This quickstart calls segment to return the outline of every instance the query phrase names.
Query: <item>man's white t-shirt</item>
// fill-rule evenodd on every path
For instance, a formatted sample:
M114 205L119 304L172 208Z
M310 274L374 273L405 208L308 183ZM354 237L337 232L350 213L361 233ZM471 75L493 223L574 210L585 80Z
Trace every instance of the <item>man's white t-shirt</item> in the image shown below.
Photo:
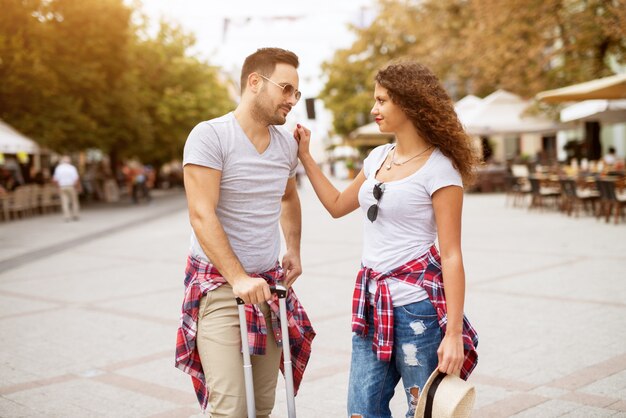
M399 180L384 183L384 192L380 200L377 218L373 223L364 215L364 239L362 264L377 272L385 273L421 256L428 251L435 242L437 235L437 229L432 202L432 194L443 187L452 186L463 187L462 178L449 159L436 147L424 165L412 175ZM372 189L379 182L375 176L394 144L387 144L375 148L365 160L363 168L366 180L360 188L358 197L361 208L366 216L369 206L376 204ZM401 306L427 299L427 294L423 289L395 280L388 280L388 285L394 306ZM368 287L372 303L377 285L375 280L369 280Z
M246 135L232 112L224 116L200 123L191 131L185 145L183 163L198 165L221 171L220 195L216 210L217 215L233 250L247 273L259 273L272 269L278 260L281 245L279 224L282 198L285 192L288 178L294 177L298 160L297 155L298 145L292 134L277 126L269 126L270 144L263 153L259 153ZM194 232L192 231L190 251L193 256L205 261L210 261L202 249Z
M73 165L66 163L60 163L55 169L53 176L53 179L57 182L60 187L67 187L74 186L79 177L77 170Z

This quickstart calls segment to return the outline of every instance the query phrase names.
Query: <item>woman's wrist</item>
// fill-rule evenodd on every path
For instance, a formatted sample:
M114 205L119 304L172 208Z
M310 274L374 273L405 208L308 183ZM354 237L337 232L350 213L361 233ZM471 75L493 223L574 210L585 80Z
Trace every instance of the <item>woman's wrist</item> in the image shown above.
M462 327L458 327L452 326L448 325L446 328L446 335L454 336L462 336Z

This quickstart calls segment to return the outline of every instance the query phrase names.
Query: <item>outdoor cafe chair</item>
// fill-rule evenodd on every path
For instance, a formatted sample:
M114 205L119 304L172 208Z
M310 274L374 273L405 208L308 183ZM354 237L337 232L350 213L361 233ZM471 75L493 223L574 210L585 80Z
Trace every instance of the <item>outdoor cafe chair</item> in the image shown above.
M8 221L10 217L9 206L9 201L11 197L11 193L9 191L8 193L1 195L0 196L0 215L1 213L3 221Z
M530 194L531 190L527 179L523 179L512 175L505 176L505 183L506 195L505 204L508 205L509 197L512 201L512 207L524 206L524 201L526 200L526 196Z
M552 203L555 208L557 207L559 198L561 197L561 190L553 187L545 187L541 185L541 180L537 177L531 176L529 178L531 189L531 201L529 207L531 209L536 207L540 208L544 208L546 202Z
M41 192L41 196L40 205L42 213L46 213L50 210L54 211L61 207L60 197L59 190L57 186L53 184L47 184L42 187Z
M595 211L595 204L599 197L599 193L591 190L581 190L578 188L576 180L572 179L564 178L559 180L563 194L563 209L570 217L573 211L575 216L578 216L578 212L581 206L586 210L593 214Z
M620 195L617 194L615 185L616 183L615 179L604 178L606 179L596 179L598 189L600 193L600 202L599 209L596 213L596 217L604 216L607 223L609 222L611 216L614 211L614 220L615 224L619 223L620 217L623 217L623 209L626 204L626 196Z
M9 195L8 204L8 209L11 217L20 217L25 216L28 212L30 208L31 197L30 199L31 191L28 186L19 186Z

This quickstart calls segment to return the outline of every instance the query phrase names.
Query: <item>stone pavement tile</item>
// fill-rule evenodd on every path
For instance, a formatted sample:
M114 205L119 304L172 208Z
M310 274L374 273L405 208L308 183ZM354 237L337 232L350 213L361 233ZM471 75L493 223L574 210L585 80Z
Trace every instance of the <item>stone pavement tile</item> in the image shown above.
M166 198L158 200L158 204L137 206L129 205L115 206L107 205L89 208L81 212L81 221L67 223L63 222L60 214L36 217L21 221L15 221L2 224L3 236L0 237L0 262L19 255L36 252L66 242L105 235L110 231L120 227L125 227L151 221L174 211L178 211L186 206L182 191L174 191ZM36 235L36 240L32 239Z
M349 376L349 371L339 371L330 376L320 379L316 379L314 384L306 385L304 384L296 398L296 403L297 417L302 418L341 417L347 416L347 391ZM392 416L397 417L402 417L406 414L407 408L406 398L401 385L399 385L390 404ZM276 406L271 416L275 418L287 418L286 398L284 390L284 383L280 377L277 388Z
M180 211L162 217L157 221L139 225L82 245L76 249L82 254L97 255L106 259L121 260L130 260L145 263L171 263L177 265L180 270L179 274L182 278L188 250L189 240L191 229L189 222L184 212ZM150 242L163 243L160 245L150 245ZM167 227L160 227L160 225L167 225ZM121 241L125 245L120 245Z
M479 333L479 362L477 371L482 374L520 381L537 385L542 385L614 357L622 352L607 352L607 342L618 337L612 330L619 329L624 325L623 309L611 306L594 306L571 310L571 303L526 297L503 295L492 296L489 292L483 292L473 288L468 298L468 315ZM567 325L571 323L586 331L579 333L573 332ZM589 356L580 356L580 352L594 352ZM482 306L489 307L486 311Z
M0 273L0 282L4 288L12 289L15 283L24 284L32 282L33 284L42 281L51 281L55 279L64 279L69 273L82 276L88 276L94 273L94 269L102 271L111 271L119 268L127 264L124 260L106 259L97 255L91 255L81 254L79 257L75 250L68 250L68 254L64 254L63 256L47 257L40 259L35 259L27 263L4 272ZM107 263L102 263L104 259Z
M578 392L569 392L557 398L561 400L579 403L582 405L603 408L616 403L619 402L619 398L613 397L613 398L604 396L592 395L584 393Z
M166 412L159 413L152 415L146 416L146 418L206 418L208 415L198 412L199 408L182 407L165 411Z
M182 406L189 406L194 404L193 395L189 396L189 391L178 390L162 384L161 381L150 381L143 376L140 378L129 377L118 373L104 373L94 377L91 380L95 381L140 394Z
M611 376L626 369L626 353L623 353L604 360L599 358L597 363L584 368L562 378L554 381L549 384L552 386L572 390L578 389L591 384L606 377Z
M176 407L172 403L106 384L89 379L77 379L68 382L41 387L15 393L6 396L7 399L29 406L36 413L32 416L60 417L129 417L143 417L148 414L152 414Z
M14 271L8 272L11 276L19 274L30 276L31 280L17 281L8 283L0 281L0 291L9 291L29 298L32 294L35 298L58 302L83 303L120 298L130 294L139 295L147 291L173 288L177 283L169 279L174 273L180 270L174 266L164 265L157 263L148 264L129 261L119 262L114 266L107 266L101 267L97 264L91 266L91 271L68 272L63 276L58 276L49 278L38 273L45 267L45 260L31 264L28 268L22 267L18 272ZM67 264L72 264L72 257L68 256L64 259ZM107 259L101 258L99 263L105 263Z
M580 261L574 260L569 260L549 269L543 269L540 264L532 274L525 275L524 281L517 277L505 278L489 284L489 289L553 299L605 304L613 304L617 306L626 307L626 288L616 283L623 278L621 272L626 264L626 257L622 259L607 259L597 258ZM603 279L594 281L592 286L588 283L590 277L597 277Z
M340 290L344 295L349 293L348 300L352 299L352 293L357 274L360 268L360 263L359 259L355 257L354 259L343 260L345 259L329 260L322 264L317 264L310 266L304 265L302 280L309 280L308 277L314 277L325 281L321 284L324 286L321 290L334 291ZM339 302L343 299L337 299Z
M528 393L554 399L555 398L560 398L563 400L571 400L566 397L572 393L566 390L557 388L544 386L540 386L535 388L528 392Z
M30 408L26 405L4 397L0 396L0 412L3 418L24 418L36 416L38 415L37 412Z
M520 413L510 416L513 418L545 418L568 417L586 418L597 417L607 417L614 416L616 413L597 408L581 406L575 403L557 400L552 400L530 408Z
M487 405L475 410L473 416L480 418L492 418L509 417L540 404L546 403L549 399L542 396L525 394L513 394L513 395L499 401Z
M482 371L478 371L474 370L469 380L478 386L483 385L493 388L496 387L504 389L511 392L523 392L530 391L536 387L536 385L520 381L508 379L498 376L485 375Z
M169 329L161 325L134 319L76 309L68 309L61 311L55 311L39 317L22 317L3 323L6 348L2 349L14 360L10 363L19 373L23 371L25 376L35 372L39 378L53 377L67 373L77 373L106 366L107 364L145 355L147 350L160 351L173 348L171 329L169 333L163 332ZM146 341L150 341L150 346L146 348ZM28 328L28 333L21 332Z
M562 415L559 417L568 418L595 418L616 417L624 418L626 415L620 413L616 411L612 411L607 409L596 408L587 406L583 406L568 413Z
M15 375L9 374L3 375L2 387L0 385L0 396L7 395L35 388L44 387L51 385L75 380L78 376L74 374L69 374L59 375L48 378L40 378L26 370L19 370L20 373Z
M298 417L305 418L328 417L340 417L346 415L346 398L347 394L346 390L348 382L348 371L335 373L334 375L316 380L314 384L306 384L306 379L296 398L296 408L298 413ZM283 380L280 377L277 387L276 406L272 416L278 418L287 418L286 399Z
M0 289L0 321L5 320L10 320L11 317L17 316L28 313L42 313L51 310L60 309L62 305L45 301L41 301L32 299L28 299L21 297L16 297L3 293Z
M0 241L0 261L8 259L18 255L26 253L58 243L62 235L64 240L75 238L81 236L87 232L91 232L100 229L96 227L90 227L88 222L75 222L65 223L60 216L56 218L46 216L35 219L31 219L24 221L16 221L2 224L3 237ZM26 234L24 230L36 231L36 234Z
M608 406L607 408L612 410L619 411L625 413L618 416L622 417L626 417L626 402L624 401L620 401L615 403Z
M565 255L547 254L541 251L537 251L530 253L507 250L501 248L477 249L470 246L463 251L465 259L472 260L472 263L468 265L466 273L467 280L475 287L479 285L483 285L490 287L495 283L509 279L514 282L520 282L520 277L530 277L543 269L550 269L576 262L576 258ZM529 263L529 258L532 258L532 263Z
M469 381L475 385L476 395L474 410L479 410L489 405L494 404L507 398L515 393L507 389L500 387L477 383L473 375L472 376Z
M624 232L624 225L607 225L590 217L578 218L567 217L558 212L540 212L523 209L505 207L503 195L466 195L464 202L464 222L463 226L464 250L471 249L500 250L496 252L509 250L513 253L522 253L526 251L550 254L595 257L623 257L623 246L617 245Z
M308 274L301 277L294 285L294 289L299 299L312 320L316 319L312 326L317 329L318 327L317 321L323 321L328 318L333 319L337 318L343 321L342 327L342 331L349 335L351 331L350 324L351 319L352 285L348 285L335 278ZM310 283L304 284L305 280Z
M362 250L362 245L360 241L323 241L312 240L304 243L301 250L301 254L303 265L311 267L323 266L327 263L333 263L339 261L344 261L348 260L356 264L354 268L358 269Z
M97 311L108 312L131 317L140 317L167 325L174 325L173 333L175 333L179 323L183 293L183 289L181 285L172 283L171 287L154 290L147 290L143 293L126 296L122 298L115 298L104 301L96 301L93 305L85 306L83 308Z
M622 401L626 401L626 369L604 378L601 378L590 384L578 390L582 392L593 395L598 395L618 399Z
M176 395L176 399L174 402L186 405L197 406L199 411L199 405L193 389L191 377L174 367L174 353L172 352L166 356L156 360L122 368L116 370L115 374L131 378L140 381L151 382L160 386L170 388Z

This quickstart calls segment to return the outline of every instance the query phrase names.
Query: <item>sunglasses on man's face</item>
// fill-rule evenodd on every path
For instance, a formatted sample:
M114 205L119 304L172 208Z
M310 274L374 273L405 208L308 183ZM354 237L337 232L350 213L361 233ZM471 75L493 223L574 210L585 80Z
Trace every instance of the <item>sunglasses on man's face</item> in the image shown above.
M373 189L373 195L376 200L376 203L370 206L367 212L367 217L372 223L377 219L379 208L379 202L383 195L385 187L383 183L377 183Z
M282 89L284 97L289 98L293 95L295 98L297 103L301 97L301 92L298 90L292 85L288 83L284 83L283 85L279 84L267 77L262 75L263 74L259 74L262 78L270 82L278 87Z

